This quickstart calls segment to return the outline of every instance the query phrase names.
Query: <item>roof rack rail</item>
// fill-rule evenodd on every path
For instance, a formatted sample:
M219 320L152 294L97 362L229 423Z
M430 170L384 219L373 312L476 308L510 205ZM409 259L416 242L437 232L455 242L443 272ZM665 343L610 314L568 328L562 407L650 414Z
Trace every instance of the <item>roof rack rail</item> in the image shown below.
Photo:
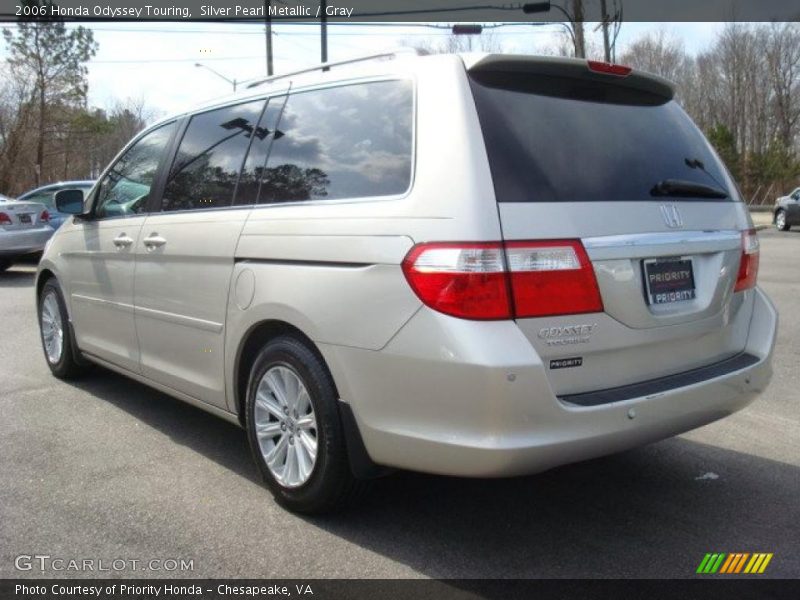
M285 78L308 73L325 70L335 67L384 58L394 58L399 54L398 50L386 52L348 59L340 61L322 63L318 65L257 80L247 85L247 89L257 87L263 84L268 83Z

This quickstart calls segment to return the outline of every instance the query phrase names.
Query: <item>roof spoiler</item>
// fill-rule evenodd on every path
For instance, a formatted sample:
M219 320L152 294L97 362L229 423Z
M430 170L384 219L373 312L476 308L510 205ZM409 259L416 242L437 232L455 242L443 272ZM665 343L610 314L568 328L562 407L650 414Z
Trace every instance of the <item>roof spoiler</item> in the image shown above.
M513 73L575 79L607 85L613 85L644 92L669 100L674 97L674 87L669 81L659 76L623 67L579 59L556 57L543 57L520 55L503 55L491 54L483 56L467 67L468 72L475 74L493 72Z

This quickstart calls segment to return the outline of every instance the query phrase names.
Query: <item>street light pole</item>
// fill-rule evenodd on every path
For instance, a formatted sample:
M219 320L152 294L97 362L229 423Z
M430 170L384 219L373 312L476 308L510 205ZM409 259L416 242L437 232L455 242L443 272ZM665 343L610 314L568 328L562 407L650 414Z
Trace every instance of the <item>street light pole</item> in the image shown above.
M320 7L321 29L321 62L325 64L328 60L327 35L327 0L320 0ZM328 71L327 66L322 71Z
M271 0L265 0L265 21L266 33L265 31L266 39L266 60L267 76L273 76L273 58L272 35L272 22L270 12L271 4Z
M194 67L204 68L208 70L227 82L232 85L234 94L237 89L237 79L231 79L223 75L212 68L206 65L199 63L195 63Z

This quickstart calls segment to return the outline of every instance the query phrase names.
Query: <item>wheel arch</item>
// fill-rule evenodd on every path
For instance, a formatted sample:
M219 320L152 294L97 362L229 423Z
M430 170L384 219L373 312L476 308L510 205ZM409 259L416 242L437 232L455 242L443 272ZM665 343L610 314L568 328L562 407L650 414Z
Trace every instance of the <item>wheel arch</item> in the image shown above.
M259 349L270 340L281 335L292 335L305 342L308 346L318 357L325 367L338 394L335 380L328 365L319 349L312 339L299 328L292 324L278 319L268 319L253 324L247 331L238 345L234 362L233 373L234 383L233 387L234 405L240 424L244 427L245 423L244 403L246 395L249 374Z
M37 302L41 294L42 289L47 281L52 278L58 280L55 274L50 268L42 268L37 274L35 288L36 292L36 296Z
M253 324L246 332L238 346L233 367L233 382L234 406L240 425L246 429L246 416L244 408L249 375L259 349L270 340L281 335L292 335L303 341L319 359L329 375L338 399L339 391L331 369L323 354L313 340L299 328L288 322L276 319L268 319ZM381 476L391 471L374 463L366 450L356 419L349 404L338 402L338 410L344 432L349 462L353 473L357 478L367 479Z

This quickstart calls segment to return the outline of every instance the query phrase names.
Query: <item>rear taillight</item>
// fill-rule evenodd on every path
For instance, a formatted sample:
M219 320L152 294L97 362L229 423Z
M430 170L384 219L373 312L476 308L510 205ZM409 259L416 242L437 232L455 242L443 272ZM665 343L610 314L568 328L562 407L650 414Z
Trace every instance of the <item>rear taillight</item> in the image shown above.
M760 253L758 237L755 228L742 232L742 250L740 263L736 283L734 288L734 292L742 291L754 288L756 284Z
M43 210L39 217L41 222L49 222L50 218L50 216L47 210Z
M513 293L515 316L519 318L598 312L602 312L603 306L592 265L580 241L573 240L537 242L507 242L507 255Z
M4 213L5 212L0 212L0 225L8 225L12 224L12 222L8 214Z
M405 275L412 289L425 304L438 311L453 316L470 319L510 319L510 304L507 279L505 270L502 243L432 243L416 245L407 255L402 266Z
M492 320L560 315L602 311L603 307L592 266L579 240L556 240L550 241L497 243L431 243L414 246L403 262L403 270L413 290L426 305L442 313L466 319Z
M632 68L627 66L599 61L594 61L590 60L586 62L588 67L593 72L622 77L628 76L632 72Z

